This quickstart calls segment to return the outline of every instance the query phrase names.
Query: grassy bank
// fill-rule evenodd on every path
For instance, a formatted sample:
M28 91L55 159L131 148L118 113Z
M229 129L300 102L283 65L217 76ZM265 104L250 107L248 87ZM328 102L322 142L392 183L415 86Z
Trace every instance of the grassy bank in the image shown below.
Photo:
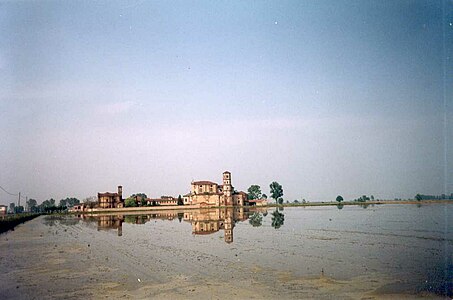
M18 225L25 222L30 220L40 215L39 213L31 214L33 213L26 213L22 214L18 214L6 215L2 217L0 217L0 233L7 232L5 231L11 230Z

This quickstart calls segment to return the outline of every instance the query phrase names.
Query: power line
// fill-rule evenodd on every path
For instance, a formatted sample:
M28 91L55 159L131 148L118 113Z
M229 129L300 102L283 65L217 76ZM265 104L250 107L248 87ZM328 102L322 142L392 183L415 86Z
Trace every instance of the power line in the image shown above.
M17 196L20 194L15 194L11 193L6 190L1 186L0 185L0 189L4 191L6 193L12 196Z

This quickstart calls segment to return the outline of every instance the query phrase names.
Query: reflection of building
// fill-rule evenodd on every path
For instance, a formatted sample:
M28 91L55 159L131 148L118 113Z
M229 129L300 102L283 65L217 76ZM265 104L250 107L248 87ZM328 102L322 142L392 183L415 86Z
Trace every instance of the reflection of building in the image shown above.
M247 216L244 211L244 208L221 208L216 209L207 209L192 211L188 211L184 213L184 221L190 221L192 225L192 233L198 235L210 234L224 229L224 236L225 242L229 243L233 242L233 231L236 221L243 221L247 219Z
M224 230L224 241L228 243L233 243L233 232L236 222L247 220L250 213L246 207L229 207L227 208L216 208L188 210L163 210L154 212L150 214L131 213L127 215L117 214L82 214L78 217L97 226L97 230L118 230L118 236L122 236L122 226L124 222L130 224L142 224L154 220L171 220L178 219L180 223L183 220L191 224L193 235L207 235ZM254 208L253 211L259 211L263 212L268 210L265 208Z
M104 193L98 193L98 204L100 208L120 208L124 207L124 201L122 197L122 186L118 186L118 192L116 193L112 193L108 192Z
M109 230L113 229L118 230L118 236L122 236L122 225L124 218L124 216L120 215L121 216L107 215L101 215L96 217L98 220L98 231L101 230Z
M247 205L247 194L244 192L235 192L231 182L231 173L226 170L223 174L223 186L210 181L195 181L191 183L191 190L190 194L184 196L183 200L184 204L198 204L204 206L240 206Z

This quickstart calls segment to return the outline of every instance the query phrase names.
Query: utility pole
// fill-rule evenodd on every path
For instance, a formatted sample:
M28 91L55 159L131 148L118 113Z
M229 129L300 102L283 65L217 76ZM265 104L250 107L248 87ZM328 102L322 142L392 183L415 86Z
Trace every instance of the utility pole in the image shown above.
M25 210L28 211L28 196L26 196Z
M18 205L19 208L20 204L20 200L21 196L19 195L22 193L19 192Z

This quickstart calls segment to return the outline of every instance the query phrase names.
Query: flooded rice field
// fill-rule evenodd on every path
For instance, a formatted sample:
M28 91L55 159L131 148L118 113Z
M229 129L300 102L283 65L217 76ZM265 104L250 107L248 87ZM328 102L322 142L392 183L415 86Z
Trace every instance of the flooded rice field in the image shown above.
M220 299L307 298L352 299L451 298L453 293L453 204L430 204L426 205L401 205L300 207L296 208L251 208L157 211L147 214L117 214L66 216L42 216L17 227L15 231L0 235L0 293L2 299L95 298L121 298Z

